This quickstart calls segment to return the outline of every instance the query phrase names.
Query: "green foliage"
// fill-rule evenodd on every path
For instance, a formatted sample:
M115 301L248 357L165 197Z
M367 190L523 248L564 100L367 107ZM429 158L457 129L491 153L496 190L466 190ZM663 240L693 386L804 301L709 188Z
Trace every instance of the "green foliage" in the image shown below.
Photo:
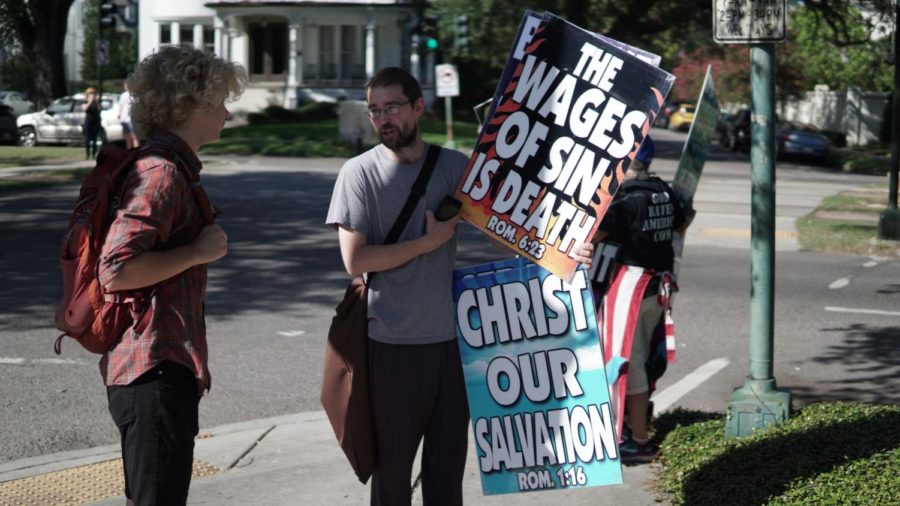
M892 91L893 81L893 67L884 60L890 49L890 37L877 40L868 40L865 20L855 6L836 2L833 8L839 10L849 36L866 42L841 47L835 43L840 34L830 25L821 21L816 12L807 8L793 9L788 29L789 42L785 49L790 50L789 66L803 69L803 84L809 91L817 84L827 84L832 90L844 90L853 85L865 90L887 92Z
M315 121L337 118L337 104L333 103L315 102L311 102L292 110L286 109L280 106L272 105L267 107L260 113L252 113L248 114L248 121L251 125L266 124L288 123L300 121Z
M220 140L205 146L200 150L206 154L224 154L305 157L309 156L322 157L350 157L356 154L356 146L347 146L339 141L337 119L332 115L322 120L315 116L333 108L333 104L308 104L299 109L291 111L278 107L267 108L256 123L223 130ZM445 123L438 118L426 117L420 123L422 137L427 142L441 145L446 141ZM473 146L477 133L478 125L472 122L454 122L454 137L457 144L464 146ZM272 116L284 119L279 121L271 120ZM305 119L297 120L296 118L305 114Z
M728 440L724 438L725 417L679 426L667 434L661 445L661 457L664 467L661 478L666 489L672 493L674 504L707 505L754 505L767 504L790 505L825 504L899 504L900 499L900 433L896 429L900 421L900 407L843 403L823 403L805 406L782 424L760 430L748 437Z
M32 66L21 53L17 53L9 56L0 63L0 87L7 90L14 90L22 92L26 92L31 89L33 81L32 72Z
M112 29L103 29L103 38L109 42L109 64L103 66L103 81L120 81L125 79L134 69L137 63L137 36L132 32L118 32ZM84 40L82 50L82 79L87 83L95 83L98 75L98 68L95 61L96 43L100 37L98 25L99 9L100 0L86 0L84 4ZM122 89L104 84L104 93L119 93Z
M609 36L615 39L658 54L663 57L662 68L669 69L675 64L679 53L688 52L712 43L711 26L711 3L707 0L685 0L681 2L658 2L645 0L629 2L617 2L609 0L582 2L551 0L518 1L514 0L435 0L426 13L440 16L441 48L451 48L453 37L453 18L457 15L468 15L469 43L465 49L452 51L437 55L438 61L450 61L457 64L462 81L461 96L453 100L457 118L472 119L472 106L493 96L497 82L511 50L524 10L539 12L548 11L577 23L584 29Z

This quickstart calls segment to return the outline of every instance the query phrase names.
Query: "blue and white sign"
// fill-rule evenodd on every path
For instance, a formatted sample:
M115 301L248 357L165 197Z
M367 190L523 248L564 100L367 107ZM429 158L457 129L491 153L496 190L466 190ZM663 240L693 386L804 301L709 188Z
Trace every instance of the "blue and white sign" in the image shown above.
M608 386L599 341L595 311L587 271L580 267L569 284L529 260L518 258L454 270L454 296L457 318L457 336L461 352L484 495L540 490L590 487L623 483Z

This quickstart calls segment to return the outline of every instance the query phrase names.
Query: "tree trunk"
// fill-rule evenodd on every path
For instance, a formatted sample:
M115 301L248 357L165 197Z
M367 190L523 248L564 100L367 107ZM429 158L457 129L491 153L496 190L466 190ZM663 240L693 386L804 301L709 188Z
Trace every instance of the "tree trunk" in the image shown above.
M22 0L6 0L25 5L15 9L19 14L14 21L15 29L22 47L23 54L31 65L34 78L31 91L32 98L38 108L47 104L53 99L67 94L67 87L63 54L69 10L74 0L31 0L25 4Z

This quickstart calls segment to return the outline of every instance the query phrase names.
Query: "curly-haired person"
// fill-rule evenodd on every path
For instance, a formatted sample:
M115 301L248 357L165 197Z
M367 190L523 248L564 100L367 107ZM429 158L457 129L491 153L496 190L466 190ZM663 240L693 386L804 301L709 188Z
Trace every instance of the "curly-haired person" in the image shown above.
M199 50L169 47L142 60L127 83L133 97L131 113L134 126L143 139L135 166L127 172L121 191L121 201L103 248L98 277L108 295L130 305L135 322L100 359L100 369L107 388L109 411L120 432L128 504L184 505L187 500L192 468L194 439L198 431L198 403L210 384L204 314L208 264L227 253L227 236L219 225L212 223L212 208L202 192L192 189L200 184L201 163L196 154L201 145L217 139L229 115L224 102L240 93L246 80L244 68Z

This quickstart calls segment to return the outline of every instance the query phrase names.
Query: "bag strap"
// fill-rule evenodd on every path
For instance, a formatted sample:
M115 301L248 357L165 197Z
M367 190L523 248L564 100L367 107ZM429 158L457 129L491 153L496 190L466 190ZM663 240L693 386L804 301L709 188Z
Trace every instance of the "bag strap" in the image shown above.
M426 193L427 185L434 170L441 148L434 145L429 145L428 152L425 160L418 176L411 188L410 194L407 199L401 211L385 239L384 244L386 245L396 243L400 235L407 225L409 220L421 197Z
M441 149L438 145L429 144L428 151L425 160L416 179L411 188L410 193L400 213L391 228L384 242L385 245L396 243L400 235L407 225L421 197L425 195L428 183L434 171ZM366 284L370 283L373 277L377 273L368 273Z

